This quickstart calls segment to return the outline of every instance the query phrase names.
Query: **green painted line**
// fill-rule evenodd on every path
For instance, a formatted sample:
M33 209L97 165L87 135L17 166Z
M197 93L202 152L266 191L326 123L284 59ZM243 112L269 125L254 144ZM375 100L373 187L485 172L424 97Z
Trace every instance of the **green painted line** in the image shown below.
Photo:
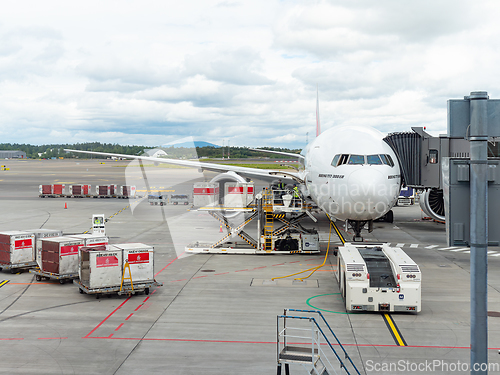
M338 314L351 314L347 312L345 312L334 311L322 309L315 306L310 303L310 299L311 301L312 299L324 296L333 295L338 295L341 293L331 293L327 294L322 294L311 297L310 298L306 300L306 304L314 309L326 312Z

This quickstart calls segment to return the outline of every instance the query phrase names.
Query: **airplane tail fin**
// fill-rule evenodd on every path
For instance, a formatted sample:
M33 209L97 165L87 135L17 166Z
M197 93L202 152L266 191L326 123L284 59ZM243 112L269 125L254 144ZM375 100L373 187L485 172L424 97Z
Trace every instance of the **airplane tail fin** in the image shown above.
M319 95L318 86L317 89L317 100L316 117L316 136L320 136L319 135L321 132L320 122L319 113Z

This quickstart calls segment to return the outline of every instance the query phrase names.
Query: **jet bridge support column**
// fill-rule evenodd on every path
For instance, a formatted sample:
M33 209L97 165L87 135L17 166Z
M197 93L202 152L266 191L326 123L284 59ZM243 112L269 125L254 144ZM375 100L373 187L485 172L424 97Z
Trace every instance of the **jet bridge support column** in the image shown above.
M471 374L487 374L488 353L487 308L487 276L488 210L487 153L488 131L487 106L488 98L487 92L471 92L470 97L470 212L471 216L470 229L470 247L471 255L470 259L471 277ZM486 365L485 371L479 369Z

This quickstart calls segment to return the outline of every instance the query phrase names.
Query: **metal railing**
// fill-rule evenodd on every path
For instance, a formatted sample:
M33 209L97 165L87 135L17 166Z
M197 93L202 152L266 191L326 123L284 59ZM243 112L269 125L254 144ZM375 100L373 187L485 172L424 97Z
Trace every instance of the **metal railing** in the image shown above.
M311 364L310 373L320 374L317 369L316 364L319 360L323 366L329 365L330 369L336 372L333 366L321 346L325 345L329 347L339 362L341 371L343 370L346 374L351 375L347 367L350 365L357 375L361 375L342 344L320 311L311 310L285 309L283 315L277 316L277 354L278 366L282 362L286 362L286 359L281 360L280 356L289 346L289 338L304 340L308 342L293 343L293 345L302 344L310 345L311 349ZM318 314L322 321L326 326L333 337L344 354L345 363L341 358L316 319L310 316L295 316L287 315L288 312L293 312L314 314ZM300 328L287 326L286 319L299 320L303 321L308 320L311 324L311 328ZM300 336L292 334L288 334L287 331L311 331L310 336ZM280 330L280 320L283 320L283 328ZM299 358L290 362L301 362ZM321 343L321 338L324 339L325 344Z

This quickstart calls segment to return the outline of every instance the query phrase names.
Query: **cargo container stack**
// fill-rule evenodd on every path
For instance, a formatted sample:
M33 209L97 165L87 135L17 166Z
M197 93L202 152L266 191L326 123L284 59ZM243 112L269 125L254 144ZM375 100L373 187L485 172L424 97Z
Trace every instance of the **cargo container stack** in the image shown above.
M91 185L86 184L80 185L82 184L78 184L76 185L70 185L69 188L69 195L72 197L88 197L91 193Z
M34 234L21 231L7 231L5 232L0 232L0 269L10 269L12 273L17 269L28 268L36 265L35 254L35 249L36 243Z
M130 186L124 185L120 187L122 188L121 189L119 197L122 198L135 198L136 194L136 186Z
M71 235L71 237L79 239L82 239L84 242L84 246L87 247L103 246L108 245L109 241L108 237L107 237L103 235L83 234L77 234L75 235Z
M74 283L80 288L80 293L95 294L106 294L110 293L127 294L134 294L140 292L144 292L149 295L150 287L164 285L155 281L154 276L154 248L145 244L135 243L133 244L117 244L104 246L88 247L82 247L79 251L79 280L74 280ZM128 280L131 276L132 283ZM123 288L120 288L123 280ZM130 268L126 267L127 262Z
M41 264L40 270L31 270L30 272L37 275L37 280L41 280L42 276L49 279L57 279L63 284L65 280L78 278L78 249L84 246L84 240L67 236L62 236L60 237L55 237L42 239Z
M63 236L63 230L45 229L34 229L32 230L23 230L23 232L35 234L35 256L38 267L42 268L41 267L41 256L42 244L41 242L43 238L56 237Z

